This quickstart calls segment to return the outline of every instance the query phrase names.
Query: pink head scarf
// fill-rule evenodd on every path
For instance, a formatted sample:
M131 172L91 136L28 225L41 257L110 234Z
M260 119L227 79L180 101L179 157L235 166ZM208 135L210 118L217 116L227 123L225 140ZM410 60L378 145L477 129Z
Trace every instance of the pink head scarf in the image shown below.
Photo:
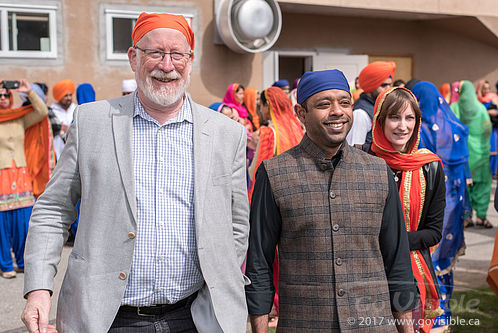
M449 104L451 104L458 101L459 99L459 91L460 81L455 81L455 82L451 84L450 95L450 99Z
M226 105L237 110L241 118L247 118L248 116L248 112L246 108L240 103L236 101L235 97L235 93L239 87L241 85L237 83L232 83L232 84L228 86L227 90L222 102Z

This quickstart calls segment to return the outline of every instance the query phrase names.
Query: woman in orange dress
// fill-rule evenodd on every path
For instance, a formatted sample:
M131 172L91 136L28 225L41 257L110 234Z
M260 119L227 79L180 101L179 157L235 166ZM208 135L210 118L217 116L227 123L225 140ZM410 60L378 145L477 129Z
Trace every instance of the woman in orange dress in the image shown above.
M269 125L260 127L259 141L253 161L249 169L251 180L254 181L256 171L261 163L265 160L278 155L293 147L298 144L304 135L300 124L293 111L290 100L283 90L277 87L270 87L262 92L260 96L260 110L263 118L268 121ZM274 299L274 305L278 317L278 255L276 252L273 267L273 280L276 291ZM276 320L269 324L275 326ZM252 193L252 187L250 190L250 198Z
M243 103L248 111L249 112L248 117L251 122L253 126L253 130L255 131L259 129L260 127L260 121L259 117L257 113L257 106L258 102L257 100L259 96L257 90L254 88L248 88L244 90L244 94Z
M21 80L17 92L26 94L31 104L20 108L12 109L13 99L12 91L5 89L0 89L0 264L1 276L5 278L16 278L16 272L22 272L24 268L24 249L28 228L28 223L35 197L41 194L49 177L48 163L49 159L49 137L48 108L42 99L35 93L26 80ZM14 269L11 253L11 248L15 255L17 267Z

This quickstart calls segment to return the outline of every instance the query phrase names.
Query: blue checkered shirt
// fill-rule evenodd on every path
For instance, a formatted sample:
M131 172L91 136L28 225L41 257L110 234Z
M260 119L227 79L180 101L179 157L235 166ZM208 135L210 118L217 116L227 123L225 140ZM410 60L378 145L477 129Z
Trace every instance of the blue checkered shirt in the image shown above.
M135 94L133 125L133 156L137 210L137 233L131 269L122 304L134 306L147 306L158 304L174 303L190 295L201 288L204 282L200 268L196 245L194 213L193 127L193 122L191 106L187 98L177 116L161 125L146 112Z

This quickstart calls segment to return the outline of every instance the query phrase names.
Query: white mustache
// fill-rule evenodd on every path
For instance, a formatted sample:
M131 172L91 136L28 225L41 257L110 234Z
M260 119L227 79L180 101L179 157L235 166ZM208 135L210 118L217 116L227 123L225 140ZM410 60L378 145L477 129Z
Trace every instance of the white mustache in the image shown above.
M174 70L169 72L165 72L161 70L155 70L151 72L151 77L161 80L174 80L179 79L182 77L181 76L178 72Z

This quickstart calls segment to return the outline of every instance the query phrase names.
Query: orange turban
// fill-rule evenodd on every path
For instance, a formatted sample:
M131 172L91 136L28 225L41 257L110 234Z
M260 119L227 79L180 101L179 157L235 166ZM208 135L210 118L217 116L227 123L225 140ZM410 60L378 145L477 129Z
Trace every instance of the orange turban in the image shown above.
M58 102L68 93L75 94L75 87L74 83L71 79L67 79L58 82L54 85L53 90L53 95L54 99Z
M133 46L149 31L160 28L168 28L176 30L182 33L186 37L187 41L190 46L192 51L194 50L194 33L184 17L185 16L162 13L163 14L149 14L142 12L137 20L132 33Z
M366 66L360 73L358 79L359 86L367 93L371 92L377 89L388 77L393 76L397 65L393 62L375 61Z

